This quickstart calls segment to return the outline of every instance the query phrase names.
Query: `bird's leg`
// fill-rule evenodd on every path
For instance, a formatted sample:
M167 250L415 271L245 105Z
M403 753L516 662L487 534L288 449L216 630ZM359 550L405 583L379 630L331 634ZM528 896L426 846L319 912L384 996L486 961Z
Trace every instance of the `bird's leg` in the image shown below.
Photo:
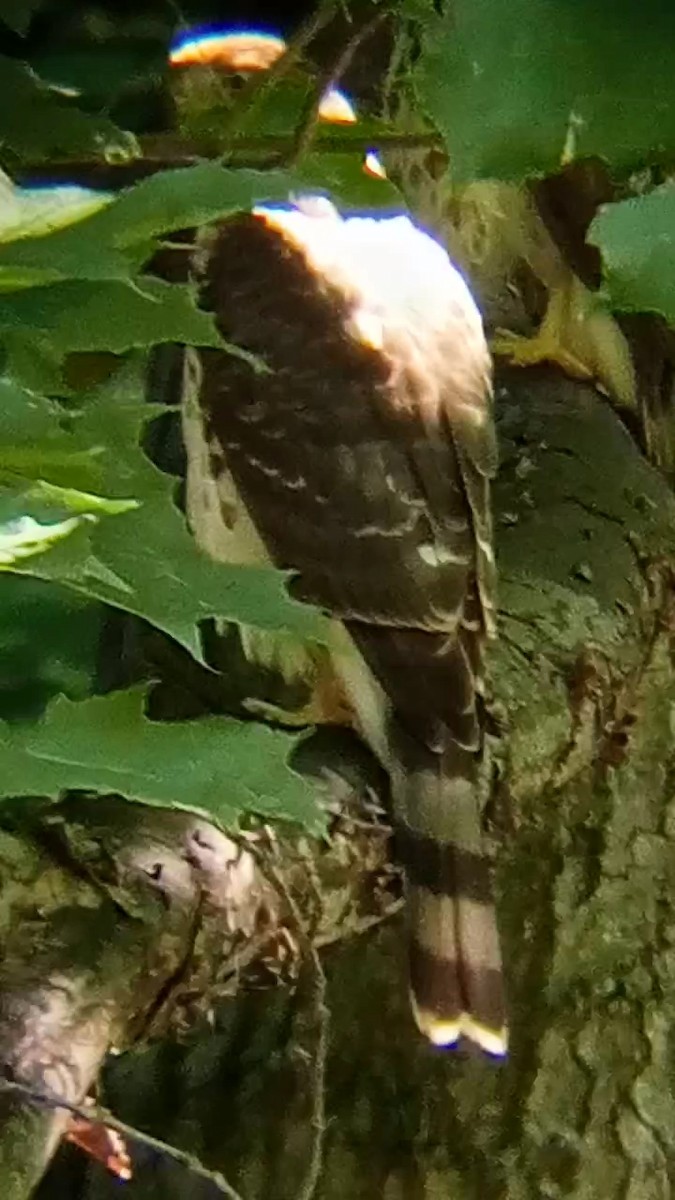
M575 335L586 316L585 289L570 271L569 278L564 285L554 288L549 295L548 306L538 331L530 337L499 329L491 344L491 349L494 356L506 358L514 366L532 366L547 362L557 364L567 374L575 378L590 379L594 373L592 366L586 363L576 351L579 340Z
M568 269L563 279L550 290L547 310L538 332L530 339L500 330L491 347L494 355L506 357L514 366L529 366L546 362L556 364L569 376L582 380L591 380L622 409L634 411L636 407L636 382L630 347L612 312Z
M354 715L341 683L330 670L318 671L311 682L308 698L300 707L291 709L269 701L251 697L245 701L245 706L248 711L260 719L283 725L289 728L300 728L313 725L336 725L354 727Z

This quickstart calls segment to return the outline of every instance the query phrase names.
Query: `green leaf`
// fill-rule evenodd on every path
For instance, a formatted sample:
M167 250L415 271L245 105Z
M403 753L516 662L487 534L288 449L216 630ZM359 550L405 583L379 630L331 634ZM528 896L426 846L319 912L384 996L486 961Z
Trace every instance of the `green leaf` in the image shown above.
M98 210L76 224L38 238L22 238L0 246L0 288L23 292L8 296L0 311L0 332L8 343L11 363L21 360L14 372L25 378L26 344L48 358L80 350L109 350L116 353L169 341L226 348L261 369L261 363L237 347L226 345L216 331L212 316L197 309L192 288L149 278L132 279L132 275L147 260L162 233L209 222L229 212L250 207L262 199L287 199L295 181L281 172L227 171L215 164L202 164L197 167L161 172L124 191L110 203L90 192L88 203L98 203ZM14 188L12 198L22 191Z
M138 284L119 280L69 280L42 287L29 288L7 294L0 305L0 334L53 346L62 357L70 352L106 350L117 353L167 342L180 342L223 349L224 344L215 327L212 316L196 308L193 288L144 277Z
M491 176L515 178L556 169L564 158L603 155L616 167L628 169L640 163L672 159L675 148L675 106L672 101L675 6L665 0L618 4L613 0L515 0L454 0L450 14L425 23L422 54L413 74L420 101L447 141L455 179Z
M0 752L3 764L3 791L6 796L41 795L57 798L66 789L119 794L147 804L197 810L231 828L246 812L295 821L318 833L325 825L310 786L286 764L298 739L258 723L215 717L185 722L152 722L144 715L144 690L134 689L77 702L61 697L51 703L41 721L30 725L0 725Z
M150 246L163 233L206 224L235 211L247 210L267 201L287 202L293 195L310 187L320 190L334 189L338 198L355 197L354 203L390 204L398 194L391 184L368 177L363 171L359 152L332 154L318 151L304 161L301 171L293 172L228 169L212 162L185 168L162 171L121 192L111 205L95 214L71 233L87 238L87 246L111 246L116 249Z
M25 561L44 554L60 544L78 530L97 522L103 516L115 516L138 507L136 500L113 500L81 492L71 488L61 488L39 480L34 482L16 473L0 470L0 570L19 570L25 567ZM7 486L6 479L11 479L11 486Z
M69 488L51 484L41 479L31 483L21 494L22 502L28 501L30 505L36 504L43 510L55 509L96 520L99 515L116 515L133 510L139 506L135 500L111 499ZM17 471L7 472L0 470L0 476L20 478Z
M76 223L110 202L112 197L107 193L70 185L51 187L19 187L4 172L0 171L0 243L26 238L42 237L56 229Z
M167 72L166 47L160 40L129 36L123 39L113 33L110 40L54 42L44 42L31 48L31 65L40 76L79 93L82 103L89 111L93 108L110 110L126 94L143 104L150 89L162 86Z
M23 63L0 56L0 92L6 101L0 105L0 145L12 151L22 159L39 159L61 154L95 153L111 159L125 160L138 155L138 147L132 135L119 129L107 119L87 114L79 110L71 100L40 79Z
M37 580L4 572L0 579L0 719L25 719L38 717L54 694L64 693L73 699L79 699L91 692L99 662L99 644L104 608L73 593Z
M100 517L115 515L134 509L138 503L133 499L111 498L82 490L85 486L94 489L103 475L98 460L105 448L84 443L62 426L63 411L42 397L30 394L5 378L0 380L0 570L11 569L36 555L42 554L72 534L84 523L97 522Z
M605 206L590 225L588 239L599 247L602 253L605 288L613 307L620 310L653 311L660 313L671 323L675 323L675 185L668 183L648 194Z
M164 232L205 224L236 210L247 209L267 199L286 200L297 187L297 178L285 172L225 169L212 161L191 167L159 172L122 192L111 206L91 219L90 227L95 229L97 237L119 247L146 245Z
M72 534L82 524L79 517L69 517L59 520L49 514L52 519L42 522L24 512L18 515L12 510L29 508L29 501L23 492L12 492L7 495L4 489L0 489L0 570L14 570L28 560L45 552Z
M116 517L119 527L114 537L104 524L72 530L67 540L54 545L47 552L16 567L20 572L60 583L82 594L108 603L142 617L180 642L199 661L203 661L203 652L197 624L213 617L266 629L293 631L305 639L324 640L327 635L327 621L317 612L292 600L285 589L286 574L267 567L219 565L198 549L179 512L163 500L146 500L137 511Z
M38 345L36 338L22 337L20 332L16 335L6 334L0 337L0 354L3 354L3 367L7 370L11 364L11 374L16 381L36 394L46 395L67 395L69 390L64 378L61 363L61 356L46 342ZM2 307L2 298L0 298L0 310Z
M370 177L364 170L360 153L350 152L338 154L318 151L308 156L296 174L272 171L229 170L210 162L187 168L160 172L123 191L111 203L109 195L78 189L14 189L15 207L28 195L33 209L42 196L44 219L65 219L69 203L73 219L83 205L98 205L98 211L68 227L39 238L24 238L0 246L0 288L16 288L68 279L88 280L127 280L149 257L162 234L206 224L237 210L247 210L264 201L287 201L290 196L311 188L323 192L329 190L350 207L402 207L402 198L391 183Z
M364 168L363 155L357 151L332 152L318 148L306 155L297 171L296 194L302 194L303 189L316 190L321 193L328 191L338 204L342 211L347 212L351 209L405 209L405 203L400 192L390 180L373 177Z
M63 439L66 410L43 397L23 388L6 376L0 378L0 454L4 453L10 444L29 447L42 440Z
M90 214L111 202L112 196L80 188L30 189L16 188L0 171L0 292L55 282L66 278L95 279L128 279L130 275L130 260L113 247L92 241L88 225L79 226Z
M22 425L19 402L28 395L15 388L4 431L0 416L0 438L14 439L14 454L32 438L35 445L35 460L58 477L64 463L82 488L90 486L109 499L134 500L138 506L115 517L115 522L86 522L67 528L68 537L53 544L40 555L15 564L15 570L58 583L141 616L176 639L202 662L202 651L198 624L211 616L268 629L285 629L304 637L324 640L328 624L319 612L290 598L285 587L286 575L270 567L230 567L216 563L199 550L172 498L175 481L154 467L139 446L142 426L157 411L141 401L142 381L131 367L83 402L80 411L71 413L65 428L48 436L52 406L33 396ZM45 455L51 446L53 459L45 466ZM106 525L120 523L114 536Z
M193 68L189 71L171 71L169 78L176 108L178 128L186 138L209 142L216 149L223 151L239 136L256 135L277 136L293 133L312 94L312 80L302 72L294 72L268 86L258 87L253 95L247 90L239 94L233 93L227 74L210 67Z
M100 438L94 440L90 431L81 427L65 407L19 385L8 377L0 377L0 474L15 473L35 481L40 480L59 486L96 490L104 478L103 458L107 452Z

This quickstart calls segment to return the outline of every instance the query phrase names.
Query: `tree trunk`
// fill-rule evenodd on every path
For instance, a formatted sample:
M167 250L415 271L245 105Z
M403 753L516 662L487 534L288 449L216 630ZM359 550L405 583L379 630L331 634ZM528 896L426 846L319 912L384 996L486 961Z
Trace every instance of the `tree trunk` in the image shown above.
M675 1001L675 833L673 731L675 676L671 654L675 503L663 479L645 462L610 406L591 389L545 372L511 372L497 380L502 467L495 494L501 586L500 639L493 652L493 781L488 816L498 862L498 899L511 1001L512 1049L506 1064L430 1049L413 1028L406 997L400 917L325 952L326 994L316 964L307 959L295 986L241 993L217 1007L213 1028L198 1025L185 1045L167 1041L139 1046L109 1067L106 1096L115 1113L220 1169L245 1200L308 1200L312 1192L322 1200L482 1200L574 1197L578 1200L653 1200L670 1196L675 1166L675 1060L670 1030ZM217 1190L147 1147L137 1146L130 1197L207 1197ZM117 1182L68 1151L46 1177L39 1196L118 1197ZM314 859L321 881L324 921L335 906L325 847L315 847ZM382 879L382 859L369 858L363 841L364 877ZM143 917L143 927L159 931L170 926L171 904L161 916ZM348 867L355 896L358 855ZM138 1008L149 1007L139 980Z

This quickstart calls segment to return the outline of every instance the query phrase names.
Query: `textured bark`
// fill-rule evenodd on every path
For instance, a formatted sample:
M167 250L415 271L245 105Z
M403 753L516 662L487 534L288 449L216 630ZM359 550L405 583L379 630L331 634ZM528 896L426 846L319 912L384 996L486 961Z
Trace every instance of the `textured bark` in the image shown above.
M392 907L387 825L363 819L366 788L374 781L371 764L352 750L351 776L336 762L337 774L321 784L321 798L337 811L331 847L315 846L314 870L308 869L312 846L294 838L259 834L255 855L191 813L151 809L114 797L74 797L57 806L4 803L0 823L0 1181L7 1200L30 1197L65 1132L69 1114L57 1101L81 1106L97 1079L107 1054L165 1034L211 1023L215 1004L238 991L242 973L254 967L258 980L295 979L302 967L298 921L313 921L318 945L340 940L348 930L378 918L384 906ZM324 770L336 748L323 753L320 740L303 748L299 766L311 775ZM269 882L266 862L283 883ZM30 1095L11 1090L13 1084L29 1090Z
M512 1052L506 1065L430 1050L412 1027L405 994L401 931L397 919L369 935L351 939L325 956L330 1034L322 1131L316 1128L323 1009L313 973L302 973L297 987L240 996L219 1008L214 1030L195 1036L185 1047L155 1044L123 1057L108 1073L108 1099L120 1116L200 1154L209 1165L220 1167L245 1199L308 1197L312 1160L320 1148L324 1162L316 1194L324 1200L408 1200L573 1197L577 1200L655 1200L671 1196L675 1165L674 1063L671 1028L675 1006L675 826L672 718L675 684L672 655L675 504L663 480L648 466L610 408L594 391L546 373L502 377L497 390L503 467L496 491L501 579L501 638L491 658L494 691L493 784L489 816L498 858L499 904L512 1002ZM205 1197L204 1185L140 1147L134 1196ZM94 1166L71 1175L54 1173L39 1195L60 1194L106 1197L115 1186Z
M0 1060L4 1079L30 1089L35 1095L78 1105L84 1100L111 1048L129 1046L151 1025L156 1024L197 960L196 937L206 937L215 912L219 918L219 957L232 957L237 923L242 928L260 896L249 888L238 894L232 842L197 818L181 813L158 813L115 799L99 798L36 811L32 821L25 804L13 814L11 806L3 805L0 847ZM68 1112L59 1106L30 1103L19 1093L0 1090L0 1175L3 1196L15 1200L31 1195L67 1127Z

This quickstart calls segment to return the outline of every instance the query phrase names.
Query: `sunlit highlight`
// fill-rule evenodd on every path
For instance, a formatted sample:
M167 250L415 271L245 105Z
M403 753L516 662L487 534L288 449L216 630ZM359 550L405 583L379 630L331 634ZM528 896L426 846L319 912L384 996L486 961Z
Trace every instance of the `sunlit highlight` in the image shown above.
M503 1059L508 1055L508 1033L506 1028L492 1029L477 1020L467 1013L462 1012L453 1019L443 1019L432 1013L420 1009L411 994L411 1002L416 1023L420 1029L436 1047L447 1049L454 1049L463 1037L477 1044L486 1053L496 1058Z
M404 215L371 216L351 215L344 218L327 197L303 196L295 199L292 206L261 205L252 210L269 225L282 232L303 251L311 267L356 298L370 315L379 314L398 324L413 322L430 333L447 327L447 321L460 313L465 337L472 333L482 337L482 322L468 287L441 245Z
M323 96L319 110L320 118L328 122L339 124L355 124L358 120L355 109L348 97L340 90L333 88Z
M269 69L285 52L286 44L283 39L276 35L251 30L226 33L217 31L183 34L170 49L169 61L172 66L189 66L198 65L211 66L234 72L255 72Z
M365 156L363 169L367 175L384 180L388 178L386 170L378 153L373 150L369 150Z
M80 221L112 202L114 195L109 192L98 191L69 184L50 184L46 182L34 187L18 187L4 172L0 171L0 243L24 237L44 236L60 228Z

